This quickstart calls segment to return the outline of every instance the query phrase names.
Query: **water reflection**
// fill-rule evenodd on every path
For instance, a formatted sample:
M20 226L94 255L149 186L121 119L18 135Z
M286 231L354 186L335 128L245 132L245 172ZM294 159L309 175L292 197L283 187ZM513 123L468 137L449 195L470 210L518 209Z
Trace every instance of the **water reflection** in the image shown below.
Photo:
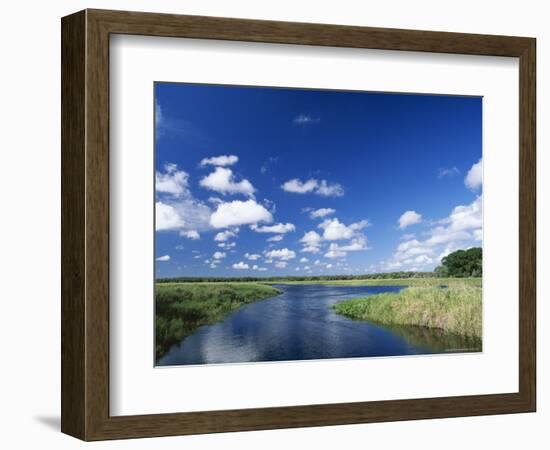
M201 327L192 335L186 338L178 345L173 346L160 361L158 365L178 365L264 361L277 361L420 354L459 351L480 351L482 342L473 342L462 337L427 328L413 327L387 327L368 322L354 321L336 314L330 306L343 299L366 296L384 292L397 292L403 288L399 286L337 286L315 285L279 285L284 294L269 299L248 305L217 324Z

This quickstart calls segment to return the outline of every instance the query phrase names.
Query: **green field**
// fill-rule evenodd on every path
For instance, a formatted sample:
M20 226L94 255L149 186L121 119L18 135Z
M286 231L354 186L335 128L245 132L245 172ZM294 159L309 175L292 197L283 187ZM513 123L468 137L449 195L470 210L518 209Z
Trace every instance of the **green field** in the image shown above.
M367 286L449 286L461 284L476 286L481 286L482 282L482 278L415 278L385 279L381 278L379 279L371 279L317 280L308 280L302 281L286 280L264 282L268 284L309 284L332 285Z
M433 328L481 340L482 332L482 288L471 283L454 282L448 284L447 288L426 285L409 287L398 293L386 293L378 294L367 297L342 301L333 306L336 312L356 320L367 320L385 325L417 326Z
M244 305L280 294L280 290L263 284L253 283L206 283L157 283L155 289L156 308L155 313L155 331L156 335L155 350L157 359L164 355L171 346L177 343L203 325L212 324L221 320Z

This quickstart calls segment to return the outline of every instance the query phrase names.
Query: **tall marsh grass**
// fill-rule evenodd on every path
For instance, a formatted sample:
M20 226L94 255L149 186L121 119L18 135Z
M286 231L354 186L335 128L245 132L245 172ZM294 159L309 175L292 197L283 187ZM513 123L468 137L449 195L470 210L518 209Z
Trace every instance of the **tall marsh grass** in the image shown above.
M155 351L157 360L173 345L192 333L200 326L217 322L244 305L280 294L281 291L270 286L252 283L157 283L155 289L155 299L156 303L155 314Z
M380 324L430 327L465 336L476 338L482 338L482 291L481 287L460 283L452 283L448 287L418 286L406 288L398 293L385 293L373 295L368 297L348 300L337 303L333 307L337 313L358 320L368 320Z

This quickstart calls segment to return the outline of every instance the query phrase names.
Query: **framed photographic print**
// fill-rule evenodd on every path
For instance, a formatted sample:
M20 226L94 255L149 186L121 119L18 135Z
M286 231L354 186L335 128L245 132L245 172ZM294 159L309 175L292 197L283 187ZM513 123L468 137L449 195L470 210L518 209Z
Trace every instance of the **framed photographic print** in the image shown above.
M526 38L94 10L85 10L62 19L62 431L85 440L113 439L535 411L535 242L535 38Z

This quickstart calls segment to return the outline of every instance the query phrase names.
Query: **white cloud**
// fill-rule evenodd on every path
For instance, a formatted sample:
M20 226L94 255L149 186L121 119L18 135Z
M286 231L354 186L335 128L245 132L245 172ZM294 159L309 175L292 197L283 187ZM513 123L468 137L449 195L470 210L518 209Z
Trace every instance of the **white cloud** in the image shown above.
M335 210L331 208L319 208L321 209L314 210L310 212L310 217L314 219L317 218L322 218L335 212Z
M228 166L233 165L238 162L239 158L234 155L223 155L215 157L206 158L201 161L200 165L204 167L208 165L219 166Z
M298 193L302 194L314 191L317 188L318 184L317 180L313 179L310 179L304 182L303 182L298 179L292 179L286 182L280 187L285 191L294 193Z
M219 205L217 204L223 203L223 200L218 197L212 197L212 196L207 199L208 202L214 205Z
M158 199L156 203L156 230L160 231L165 230L192 230L203 231L210 228L209 221L211 210L206 204L193 198L188 188L188 177L187 173L178 170L177 165L173 164L167 164L164 166L165 172L158 172L155 174L156 182L156 192Z
M241 270L249 269L249 265L241 261L241 262L232 265L233 270L234 269Z
M267 242L278 242L284 239L282 235L276 235L267 239Z
M260 233L271 233L284 234L288 232L292 232L295 231L295 225L291 223L277 223L277 224L266 226L262 226L252 225L250 228L254 231Z
M323 239L330 241L335 240L348 239L352 237L354 233L353 229L340 222L337 218L332 219L327 219L318 226L324 230L323 235Z
M440 262L441 258L458 249L475 245L482 237L482 198L478 197L475 201L468 205L460 205L454 208L449 216L437 222L437 226L429 230L427 238L423 240L413 238L400 243L390 259L380 264L380 269L385 271L398 270L430 270Z
M245 253L245 257L250 260L255 261L261 258L261 255L257 254L255 254Z
M317 232L313 231L308 231L310 232L305 233L303 237L299 241L305 245L305 247L315 247L315 248L320 246L322 239L322 238Z
M234 237L236 237L239 230L237 227L236 229L230 230L226 230L222 232L219 232L215 235L214 240L218 242L223 242L228 240Z
M172 205L166 204L157 200L155 208L155 227L157 231L169 230L176 229L183 227L185 223L184 219L180 216L177 210Z
M188 195L188 181L189 175L184 171L177 171L177 165L169 163L165 165L165 174L157 171L155 175L155 186L156 192L161 193L169 194L175 197L179 197Z
M164 262L169 261L170 261L171 258L170 255L163 255L165 256L161 256L157 258L156 257L156 261Z
M334 266L331 264L327 264L326 267L328 269L330 269Z
M316 254L314 253L319 253L320 251L319 247L309 245L304 247L299 251L303 252L310 253Z
M218 260L222 259L226 257L226 253L225 252L221 252L217 251L213 254L213 258L217 260Z
M323 257L330 258L342 258L346 257L347 253L344 251L339 250L337 247L334 249L329 249L329 251L323 255L325 256Z
M320 118L316 118L311 116L312 115L304 114L300 114L293 119L293 123L296 125L310 125L317 124L320 122Z
M352 239L348 244L344 245L340 245L336 243L330 243L329 250L324 256L328 258L339 258L347 256L347 252L362 251L368 249L366 237L362 236L357 237Z
M218 247L224 249L228 250L233 248L236 247L236 243L234 242L229 243L227 242L222 242L218 244Z
M180 236L185 237L192 240L196 240L200 239L200 234L195 230L189 230L187 231L183 230L179 232L179 234Z
M344 189L340 184L336 183L329 183L325 180L321 180L317 189L315 193L322 196L331 197L340 197L344 195Z
M252 196L255 190L251 183L248 180L244 179L239 182L235 182L232 170L224 167L216 167L214 171L200 180L199 184L203 187L223 194L234 194L238 193L250 196Z
M260 267L256 270L261 271L267 271L268 269L264 267Z
M309 261L308 258L304 257L303 256L300 260L300 263L304 263Z
M279 261L275 263L275 267L280 269L285 268L286 268L288 263L285 261Z
M422 219L422 215L412 210L409 210L402 214L398 220L400 229L404 229L409 226L412 225L416 224L421 223Z
M480 160L471 167L466 176L464 182L467 187L473 191L477 190L482 186L483 176L483 163L481 157Z
M274 250L266 252L265 254L267 258L272 259L290 260L296 257L296 253L293 251L288 249L288 248L284 248L282 249Z
M260 222L272 222L273 218L271 213L261 205L251 199L246 201L234 201L220 204L210 218L210 225L216 228L223 228L242 225L253 224Z
M330 183L325 180L317 180L312 178L303 182L299 179L295 178L287 181L281 185L282 189L287 192L302 194L309 193L314 193L318 195L329 197L340 197L344 195L344 189L339 183Z

